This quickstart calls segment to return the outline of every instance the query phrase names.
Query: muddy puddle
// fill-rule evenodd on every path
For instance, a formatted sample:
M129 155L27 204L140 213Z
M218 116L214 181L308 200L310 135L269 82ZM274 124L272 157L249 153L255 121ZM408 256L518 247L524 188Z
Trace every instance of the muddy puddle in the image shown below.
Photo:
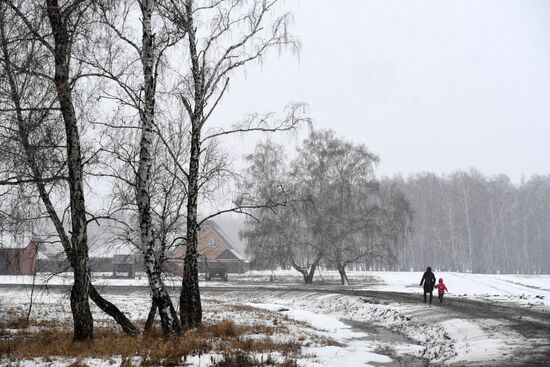
M405 353L398 353L395 348L400 346L405 347L410 345L419 346L414 341L396 332L383 327L377 326L362 322L357 321L343 320L347 324L351 326L354 331L368 333L363 337L354 340L374 341L380 343L380 348L374 351L375 353L385 355L391 358L392 362L383 363L377 362L369 362L369 365L377 367L421 367L430 366L429 360Z

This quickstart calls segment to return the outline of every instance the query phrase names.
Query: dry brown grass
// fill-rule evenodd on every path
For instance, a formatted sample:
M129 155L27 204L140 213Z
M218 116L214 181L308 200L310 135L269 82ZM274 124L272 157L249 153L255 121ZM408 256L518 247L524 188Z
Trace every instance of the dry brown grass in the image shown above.
M81 359L91 357L101 357L106 358L114 356L131 357L140 355L145 365L170 365L177 364L183 358L188 355L207 352L210 348L209 343L196 335L190 334L180 338L165 338L156 336L138 337L131 337L109 329L100 329L96 330L94 342L72 342L72 332L66 330L44 329L38 332L15 336L9 339L0 340L0 355L3 359L16 360L40 357L45 358L52 356L69 357Z
M269 335L288 332L284 327L259 324L255 325L238 325L228 319L215 323L205 324L178 337L164 338L158 328L146 336L131 337L111 328L96 328L94 342L73 342L70 325L62 325L55 323L38 323L33 320L33 325L41 326L33 331L20 329L16 334L6 331L22 324L17 320L3 323L4 336L0 338L0 359L12 361L35 358L48 358L53 357L76 358L77 367L82 359L94 357L101 358L122 357L123 361L129 361L134 357L139 357L142 366L170 366L181 365L187 356L204 354L211 351L223 353L230 362L234 351L240 351L246 354L255 353L279 353L284 356L298 356L301 346L295 342L275 342Z
M252 313L265 310L258 308L247 305L237 304L232 304L227 306L229 310L237 312L248 312Z
M300 345L294 342L274 341L270 336L277 334L287 334L288 330L286 327L261 324L245 325L237 325L231 320L226 319L214 324L204 325L194 331L197 334L207 338L215 343L215 349L228 354L236 350L244 351L250 353L263 353L278 352L284 355L297 355L300 351Z
M269 355L265 358L254 357L240 351L229 353L225 353L222 359L217 361L212 360L212 367L252 367L265 366L288 367L296 367L297 365L296 361L292 359L286 358L282 361L275 361L271 355Z

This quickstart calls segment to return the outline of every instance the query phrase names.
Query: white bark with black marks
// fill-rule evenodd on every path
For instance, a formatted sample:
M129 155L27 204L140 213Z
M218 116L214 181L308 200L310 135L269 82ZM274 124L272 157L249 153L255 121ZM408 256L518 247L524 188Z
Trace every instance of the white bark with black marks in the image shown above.
M144 254L144 264L147 273L152 294L153 301L157 306L161 320L164 335L181 334L181 326L167 290L162 278L161 268L158 264L156 248L156 242L152 220L150 187L151 181L152 154L154 133L155 101L156 88L154 35L152 31L152 23L153 11L155 2L151 0L145 0L140 4L142 15L142 28L143 32L141 58L144 82L143 87L143 105L140 111L141 132L139 162L136 180L136 201L138 206L141 241Z

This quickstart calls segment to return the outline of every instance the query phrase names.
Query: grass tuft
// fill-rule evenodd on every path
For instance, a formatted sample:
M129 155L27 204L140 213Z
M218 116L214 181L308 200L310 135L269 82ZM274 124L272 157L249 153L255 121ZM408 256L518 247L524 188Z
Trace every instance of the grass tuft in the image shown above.
M224 353L222 359L216 361L213 357L211 361L212 362L211 367L252 367L265 366L288 367L296 367L297 365L296 361L292 359L286 358L281 362L276 362L270 354L265 359L262 357L258 358L246 353L242 351L234 351L236 352Z

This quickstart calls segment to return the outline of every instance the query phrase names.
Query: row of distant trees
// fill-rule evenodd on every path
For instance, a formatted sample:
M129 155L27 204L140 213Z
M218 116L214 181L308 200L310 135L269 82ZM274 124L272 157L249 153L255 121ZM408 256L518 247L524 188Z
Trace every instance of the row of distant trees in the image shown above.
M395 264L411 228L411 211L407 201L395 184L380 185L374 174L374 168L379 159L363 145L354 144L337 136L331 131L311 131L308 138L299 146L293 159L288 159L282 146L269 142L259 144L253 154L248 157L249 166L243 193L251 201L279 203L268 208L263 207L251 212L241 235L246 241L255 267L266 268L290 266L302 274L306 284L311 283L318 267L322 265L338 270L343 284L348 282L346 268L353 264Z
M255 152L248 157L249 167L244 192L258 201L270 201L279 205L268 208L259 208L250 215L241 234L255 266L259 268L292 267L303 275L305 283L311 283L317 268L322 265L339 271L343 285L347 280L346 270L351 264L374 270L423 270L428 265L440 270L481 273L550 273L550 176L535 176L516 185L506 175L486 176L475 170L440 176L428 173L377 180L373 170L379 159L362 145L356 145L337 136L332 131L312 131L295 152L293 159L288 159L283 147L268 141L258 145Z
M406 179L396 178L385 180L385 185L395 185L405 194L413 211L413 232L399 256L398 269L408 270L410 269L421 270L430 265L438 269L449 271L503 273L550 273L550 176L535 176L518 184L513 184L507 175L487 176L473 169L467 172L458 172L444 176L427 173L413 175Z

